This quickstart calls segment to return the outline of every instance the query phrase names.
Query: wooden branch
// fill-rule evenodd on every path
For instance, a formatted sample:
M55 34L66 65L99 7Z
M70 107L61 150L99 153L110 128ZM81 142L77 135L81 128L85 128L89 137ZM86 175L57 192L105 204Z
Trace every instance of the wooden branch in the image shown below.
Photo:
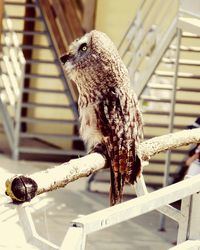
M101 155L97 153L93 153L77 159L71 160L63 164L50 169L30 175L29 177L36 181L38 185L38 190L37 194L54 190L65 186L69 183L74 181L82 177L85 177L101 169L105 166L105 158ZM200 142L200 128L196 129L186 130L153 138L148 140L141 143L140 148L140 152L141 156L144 161L148 160L154 155L163 151L194 143Z
M46 170L32 174L27 177L36 182L38 187L36 194L38 195L42 193L54 190L60 188L65 187L69 183L74 181L82 177L86 177L95 172L103 168L106 162L104 157L98 153L93 153L77 159L70 160L70 161ZM146 141L142 142L139 147L140 154L143 161L149 160L152 156L163 151L194 143L200 143L200 128L195 129L182 131L157 137L151 139ZM12 193L9 192L10 188L7 188L7 192L10 197L13 198ZM21 193L21 197L27 196L27 191L25 188L25 194ZM13 183L9 179L8 182ZM24 190L24 183L22 187ZM18 179L18 183L21 181Z
M53 167L53 168L38 172L29 176L32 179L37 183L38 187L37 195L38 194L39 194L50 191L60 188L64 187L69 183L74 181L82 177L86 177L99 170L103 168L104 167L106 162L104 157L101 154L97 153L92 153L83 157L76 159L71 160L58 166Z
M200 141L200 128L195 128L197 129L188 130L184 130L177 132L157 137L155 137L144 142L140 144L140 148L141 154L143 161L148 160L153 156L163 151L180 147L195 143L199 143Z

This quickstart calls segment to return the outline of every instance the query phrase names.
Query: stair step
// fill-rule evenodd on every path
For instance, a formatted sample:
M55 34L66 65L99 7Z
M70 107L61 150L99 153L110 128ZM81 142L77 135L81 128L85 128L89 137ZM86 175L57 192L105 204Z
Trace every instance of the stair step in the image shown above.
M12 30L16 33L19 34L28 35L26 36L30 35L28 36L41 35L47 35L47 32L45 31L35 31L21 30ZM8 29L4 29L3 32L6 33L10 33L10 30Z
M25 78L46 78L59 79L63 76L60 75L53 75L39 74L25 74Z
M57 138L67 140L81 140L80 136L71 135L61 134L52 134L48 133L50 134L44 133L20 133L20 137L23 138L42 138L40 139L45 138Z
M165 166L164 165L165 163L165 159L161 160L163 159L150 159L150 164L161 165ZM172 165L179 165L180 163L180 161L178 160L171 160L170 163ZM149 171L148 168L145 168L144 171L147 172ZM151 172L155 172L157 171L153 171Z
M25 76L24 77L28 79L35 78L43 78L58 79L63 78L63 75L53 75L39 74L25 74ZM8 75L8 73L6 72L2 72L4 71L0 72L4 74L4 75Z
M7 18L15 20L29 21L30 22L41 21L42 19L43 18L39 16L37 17L28 17L20 16L10 15L5 17L7 17Z
M179 17L178 20L178 27L185 31L187 31L195 34L200 35L200 20L196 18L186 17Z
M171 101L171 99L166 99L168 98L162 99L164 98L160 99L162 98L153 97L145 95L143 95L139 98L143 100L143 101L152 102L166 103L170 103ZM179 104L197 105L200 105L200 101L196 101L180 100L176 100L176 103Z
M4 4L7 5L11 5L22 6L31 7L35 7L36 6L33 1L33 3L18 2L16 1L4 1Z
M51 49L54 47L50 45L49 46L41 45L20 45L19 47L24 50L40 49ZM3 43L0 45L3 47L8 47L8 46L7 44ZM11 47L15 48L15 47L14 45L10 45L9 47L11 48Z
M26 64L37 64L41 63L46 64L55 64L53 65L57 64L55 65L59 64L58 60L50 60L36 59L29 59L31 60L27 59L26 62ZM0 56L0 61L3 61L1 57ZM11 61L10 58L9 59L8 57L9 61Z
M163 111L147 110L142 111L143 114L158 115L164 115L169 116L169 113L171 112ZM200 115L197 113L187 113L179 112L175 112L175 116L191 117L194 118L198 117Z
M180 58L179 63L180 65L195 66L200 66L200 61L195 60L181 59ZM163 58L162 57L162 62L168 64L173 64L175 63L175 59L171 58L173 59L165 58L167 57Z
M19 147L19 152L22 153L40 154L59 155L61 155L72 156L70 155L78 156L76 155L80 156L85 155L85 153L84 151L76 150L69 150L57 149L45 148L41 148L25 147Z
M200 79L200 75L195 74L191 73L183 72L179 72L178 75L179 78L185 78L189 79L187 78L196 79ZM174 72L161 71L157 70L156 69L155 74L156 76L165 77L172 77L174 76Z
M37 93L42 92L46 93L61 94L65 94L65 91L61 90L53 90L49 89L37 88L24 88L23 91L25 93Z
M51 108L67 109L70 109L71 107L71 105L60 105L56 104L40 103L34 103L28 102L30 103L22 103L22 107L27 108L36 108L38 107Z
M165 174L163 172L159 172L149 171L145 171L144 169L143 173L144 177L145 175L152 176L162 176Z
M40 118L23 117L22 117L21 120L21 122L32 123L54 123L58 124L56 123L61 124L74 124L79 125L79 121L75 120L54 119Z
M187 38L192 38L197 39L195 38L199 39L200 37L199 35L188 32L183 31L182 33L182 37Z
M155 123L156 122L152 123L145 122L144 125L146 127L161 128L168 128L169 126L169 124L165 124ZM174 125L173 128L182 130L186 128L185 125Z
M26 62L26 64L37 64L41 63L46 64L58 64L59 63L58 60L51 60L37 59L27 59Z
M193 52L195 53L200 52L200 47L194 46L187 46L181 45L180 47L180 51ZM176 45L173 45L173 44L169 46L170 49L175 50L177 49Z
M51 45L45 46L47 45L39 45L35 44L37 45L21 45L20 48L22 48L24 50L41 49L45 49L49 50L53 48L53 46Z
M152 89L163 90L172 90L173 88L174 87L170 84L154 83L148 83L148 87ZM189 88L181 87L177 87L176 91L177 89L177 91L188 92L196 92L200 90L200 89L196 88Z

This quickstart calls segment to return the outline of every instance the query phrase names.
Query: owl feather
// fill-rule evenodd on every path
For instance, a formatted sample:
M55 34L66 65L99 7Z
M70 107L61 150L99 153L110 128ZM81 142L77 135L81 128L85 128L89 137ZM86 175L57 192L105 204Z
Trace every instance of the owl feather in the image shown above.
M76 83L79 93L79 102L80 120L81 124L80 129L80 133L88 146L89 150L99 149L99 145L104 145L106 149L107 162L110 166L111 185L110 190L110 204L113 205L122 201L123 188L126 182L133 185L141 171L141 165L140 156L138 150L138 146L143 136L143 126L141 113L139 109L137 98L134 92L130 87L130 80L127 69L122 61L116 48L107 35L101 32L94 30L73 42L70 46L68 52L60 58L68 75L71 80Z

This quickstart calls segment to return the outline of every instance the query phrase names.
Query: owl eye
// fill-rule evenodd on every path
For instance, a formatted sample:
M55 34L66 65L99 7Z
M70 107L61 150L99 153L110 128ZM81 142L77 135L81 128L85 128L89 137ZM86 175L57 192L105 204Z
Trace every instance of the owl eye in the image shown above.
M82 43L84 44L81 44L78 50L79 51L83 51L84 53L87 49L88 48L86 43Z

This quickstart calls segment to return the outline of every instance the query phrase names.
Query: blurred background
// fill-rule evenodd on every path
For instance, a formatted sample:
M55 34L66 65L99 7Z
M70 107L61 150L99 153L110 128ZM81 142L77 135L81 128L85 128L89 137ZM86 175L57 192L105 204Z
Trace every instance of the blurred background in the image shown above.
M1 156L6 163L3 167L4 171L9 164L8 170L12 172L12 166L15 165L14 172L32 171L33 161L48 161L49 164L39 164L39 169L44 169L56 162L62 162L86 154L86 149L78 133L79 122L77 104L78 94L74 84L68 80L59 61L59 56L65 52L72 41L93 29L105 32L114 42L130 73L131 83L139 98L144 118L144 129L145 139L188 128L200 115L200 100L199 96L200 86L200 2L196 0L122 0L7 0L0 0L0 33L1 37L0 56L0 145ZM188 167L186 163L191 146L156 155L151 160L149 166L144 169L144 178L149 188L156 189L182 179ZM89 179L85 185L90 191L107 192L109 188L109 171L104 170ZM28 160L27 167L21 164L22 160Z

